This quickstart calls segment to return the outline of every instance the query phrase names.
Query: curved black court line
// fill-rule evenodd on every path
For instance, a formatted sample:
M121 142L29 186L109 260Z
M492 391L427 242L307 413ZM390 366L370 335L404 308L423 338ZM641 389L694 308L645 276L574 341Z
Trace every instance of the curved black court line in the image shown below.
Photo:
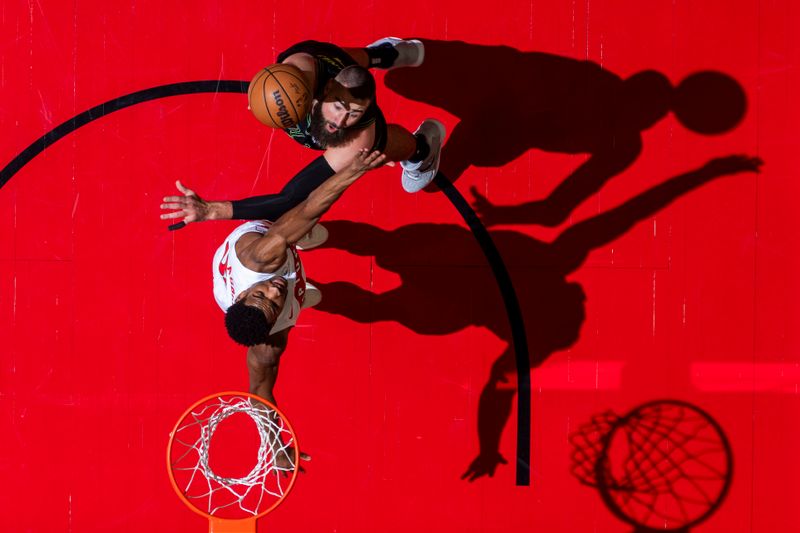
M47 148L65 136L92 121L119 110L138 104L165 97L201 93L246 93L249 82L233 80L206 80L202 81L184 82L158 86L128 94L98 105L64 122L48 132L28 146L0 171L0 189L4 186L22 167Z
M487 230L469 204L452 183L443 173L439 172L434 181L454 206L473 233L491 268L501 293L511 329L518 384L516 479L516 485L521 486L530 486L531 407L531 374L527 340L523 317L512 281L503 261L500 253Z
M457 210L473 233L493 272L502 296L512 332L512 344L515 351L518 383L517 447L516 462L516 485L527 487L530 483L531 398L530 381L530 365L524 323L518 300L510 277L500 254L486 229L469 204L455 187L443 174L439 173L434 180ZM35 157L60 139L93 121L116 111L138 104L166 97L202 93L247 93L249 81L233 80L203 80L162 85L131 93L108 101L83 112L57 126L29 145L0 171L0 189L4 186L15 174Z

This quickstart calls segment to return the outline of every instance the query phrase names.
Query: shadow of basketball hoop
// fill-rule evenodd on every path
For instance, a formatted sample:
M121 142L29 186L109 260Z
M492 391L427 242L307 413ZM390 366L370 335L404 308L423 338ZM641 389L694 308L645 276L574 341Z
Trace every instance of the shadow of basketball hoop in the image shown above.
M621 417L610 411L595 415L568 438L573 446L571 471L581 483L597 488L605 504L616 517L634 527L633 533L650 533L665 531L688 533L690 529L709 518L720 506L728 492L732 478L732 453L730 445L721 427L710 415L694 405L676 400L660 400L643 404Z

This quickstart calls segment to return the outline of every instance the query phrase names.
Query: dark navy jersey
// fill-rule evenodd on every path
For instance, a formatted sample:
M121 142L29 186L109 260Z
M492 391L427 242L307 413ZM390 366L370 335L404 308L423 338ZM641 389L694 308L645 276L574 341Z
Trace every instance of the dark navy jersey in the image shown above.
M316 64L316 85L312 88L315 100L322 101L323 92L329 80L334 79L343 68L358 64L344 50L333 44L315 41L305 41L294 45L277 56L277 61L282 62L291 55L298 53L306 53L314 57ZM376 124L374 149L384 150L386 142L386 122L374 98L370 105L358 123L350 128L359 129L367 127L374 123ZM311 134L311 113L310 112L295 126L283 130L293 139L304 146L317 150L325 150Z

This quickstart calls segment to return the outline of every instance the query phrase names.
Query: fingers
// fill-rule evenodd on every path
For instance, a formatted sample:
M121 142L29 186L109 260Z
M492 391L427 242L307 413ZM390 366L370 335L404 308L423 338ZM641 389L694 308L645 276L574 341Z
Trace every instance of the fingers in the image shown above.
M358 157L363 163L367 165L371 165L378 161L384 162L386 158L385 154L377 150L371 151L370 153L368 149L362 149L359 153Z
M377 168L385 164L387 159L386 155L377 150L371 152L367 149L361 149L356 156L351 165L352 170L359 173L363 173Z
M482 195L479 191L476 186L472 185L470 188L470 192L476 200L486 200L486 197Z
M164 198L165 203L160 204L161 210L175 210L170 213L162 213L160 217L163 220L171 219L181 217L187 217L187 223L197 220L199 211L198 200L194 197L183 197L171 196Z
M182 209L195 208L198 204L197 199L190 197L165 197L164 200L165 203L160 204L160 209Z
M366 164L370 164L375 161L381 159L379 160L385 161L386 157L381 151L377 150L370 151L369 149L364 148L359 151L357 158Z
M479 471L471 468L461 476L461 480L465 480L471 483L475 481L485 474L485 473Z
M186 196L190 196L195 195L194 191L186 187L182 184L180 180L176 180L176 186L181 193L182 193Z
M741 154L713 159L704 167L714 175L731 175L743 172L759 172L764 161L757 157L753 157Z
M370 164L369 162L369 167L370 169L374 169L379 167L383 165L386 160L387 156L385 154L381 154L375 158Z
M723 159L729 162L743 166L748 167L756 167L762 163L760 159L761 158L748 156L743 154L741 155L735 155L728 158Z
M305 469L299 463L295 465L289 456L281 454L278 458L276 464L282 467L282 474L285 478L292 473L290 472L296 468L299 473L306 473ZM299 451L299 459L302 461L309 461L312 459L310 455ZM291 447L288 451L292 451Z
M186 201L186 197L182 196L167 196L163 198L164 203L165 202L174 203L185 203Z
M162 213L160 217L163 220L189 216L193 207L191 202L187 201L186 197L165 197L164 199L166 203L162 203L159 207L163 210L176 210L170 213Z
M196 194L195 192L184 185L180 180L176 180L175 185L178 190L184 195L182 196L167 196L163 198L163 203L159 206L163 210L173 210L173 212L167 213L163 213L159 216L161 220L170 220L179 218L183 218L183 220L167 226L170 231L181 229L188 224L198 220L204 215L202 209L204 202Z

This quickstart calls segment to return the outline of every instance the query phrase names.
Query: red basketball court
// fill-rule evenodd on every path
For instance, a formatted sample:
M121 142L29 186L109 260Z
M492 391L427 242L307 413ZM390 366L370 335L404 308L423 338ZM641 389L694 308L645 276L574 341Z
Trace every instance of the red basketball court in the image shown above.
M452 1L293 3L196 1L189 6L160 2L11 2L0 7L0 169L0 321L1 519L8 531L205 531L208 524L177 499L163 464L169 433L186 408L209 393L248 389L245 351L228 339L211 291L211 255L237 222L208 222L171 233L159 218L161 201L179 179L210 200L275 192L316 154L254 120L233 81L246 81L293 43L311 38L356 48L390 34L424 39L427 57L423 67L376 73L379 105L389 120L413 129L428 116L448 126L439 187L412 195L401 190L398 167L375 170L350 189L323 221L332 234L328 246L302 255L307 274L323 289L323 304L302 314L282 361L276 396L311 459L284 503L258 524L261 531L336 532L618 532L687 526L693 533L798 531L797 494L800 401L797 216L800 64L800 12L792 1L514 1L492 5ZM736 153L763 159L760 172L738 172L737 161L709 162ZM608 444L586 424L614 411ZM681 402L687 410L648 408L660 399ZM612 464L594 466L604 454Z

